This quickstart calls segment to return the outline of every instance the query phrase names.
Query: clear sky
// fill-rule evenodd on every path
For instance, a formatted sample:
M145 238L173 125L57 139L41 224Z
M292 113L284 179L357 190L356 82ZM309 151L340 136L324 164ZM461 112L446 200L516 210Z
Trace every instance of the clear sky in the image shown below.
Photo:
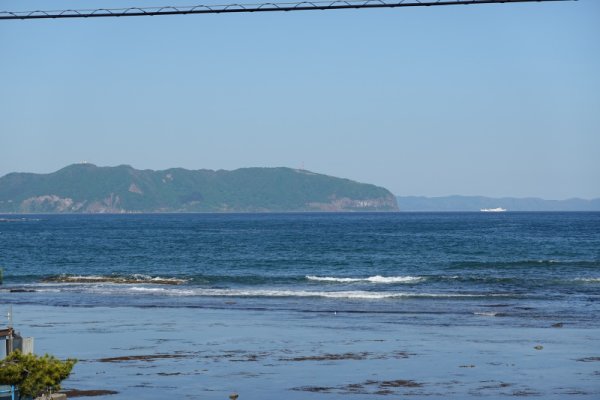
M553 199L600 197L600 0L581 0L577 2L510 4L392 9L66 20L0 21L0 176L13 171L46 173L85 159L98 165L129 164L137 168L162 169L170 167L228 169L251 166L290 166L381 185L400 195L444 195L533 196ZM15 10L178 4L177 0L62 1L0 0L0 9Z

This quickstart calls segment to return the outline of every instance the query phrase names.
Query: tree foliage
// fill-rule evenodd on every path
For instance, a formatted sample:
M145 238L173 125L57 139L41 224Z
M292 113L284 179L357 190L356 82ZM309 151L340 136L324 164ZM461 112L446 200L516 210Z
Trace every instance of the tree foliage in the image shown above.
M39 356L32 354L23 354L19 351L14 351L0 362L0 384L13 385L18 388L19 398L30 396L34 398L60 390L60 383L68 377L77 360L73 359L69 359L62 361L50 355Z

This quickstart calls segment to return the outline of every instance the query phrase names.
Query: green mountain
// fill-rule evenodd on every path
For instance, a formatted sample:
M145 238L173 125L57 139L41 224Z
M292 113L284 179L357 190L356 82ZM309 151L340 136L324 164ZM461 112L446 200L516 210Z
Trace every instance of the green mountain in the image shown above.
M398 211L396 199L388 190L376 186L291 168L245 168L232 171L192 170L177 168L162 171L138 170L126 165L114 167L99 167L88 163L71 165L51 174L11 173L0 178L0 213L105 213L142 212L280 212L303 211Z

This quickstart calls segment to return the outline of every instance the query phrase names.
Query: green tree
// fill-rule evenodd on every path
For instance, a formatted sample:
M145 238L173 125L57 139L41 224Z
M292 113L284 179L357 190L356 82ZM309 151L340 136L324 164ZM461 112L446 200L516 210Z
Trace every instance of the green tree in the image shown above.
M39 356L32 354L25 355L18 351L14 351L0 362L0 384L17 386L20 399L30 396L34 398L52 393L52 392L60 390L60 383L68 377L77 360L73 359L69 359L62 361L50 355Z

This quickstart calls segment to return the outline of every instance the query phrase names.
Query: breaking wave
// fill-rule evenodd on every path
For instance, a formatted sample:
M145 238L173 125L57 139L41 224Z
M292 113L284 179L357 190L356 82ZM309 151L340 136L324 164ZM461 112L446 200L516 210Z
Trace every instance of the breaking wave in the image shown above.
M311 281L327 282L348 283L352 283L365 282L381 284L404 283L416 283L426 280L422 277L408 276L398 276L386 277L378 275L365 278L334 277L323 277L317 276L309 275L305 278Z
M354 291L319 291L297 290L253 289L226 289L204 288L177 289L154 287L133 286L128 288L129 292L171 296L193 296L216 297L272 297L276 298L289 297L303 297L307 298L314 297L340 299L370 299L374 300L383 299L416 298L477 298L498 297L515 296L512 294L495 293L489 294L457 293L421 293L399 292L380 292L362 291L358 290Z
M474 312L473 314L477 316L494 317L499 317L506 316L506 313L494 312Z
M600 283L600 278L577 278L576 281L588 283Z

